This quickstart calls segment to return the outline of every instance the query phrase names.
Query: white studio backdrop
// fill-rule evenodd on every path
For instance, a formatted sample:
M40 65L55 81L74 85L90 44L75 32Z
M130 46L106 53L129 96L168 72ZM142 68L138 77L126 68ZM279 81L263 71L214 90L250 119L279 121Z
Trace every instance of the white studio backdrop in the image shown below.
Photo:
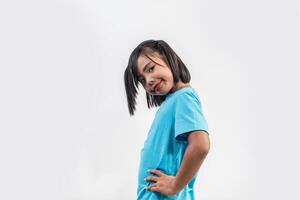
M299 116L300 19L300 1L281 1L259 0L249 1L189 1L159 0L145 1L95 1L90 0L24 1L0 1L0 4L0 152L0 199L11 200L24 199L37 200L129 200L136 199L137 176L140 152L157 108L147 109L144 89L140 87L136 114L131 118L128 113L123 76L131 51L142 41L148 39L162 39L169 43L187 66L192 76L191 85L199 92L210 131L211 149L199 172L195 185L196 200L266 200L299 199L298 185L299 175Z

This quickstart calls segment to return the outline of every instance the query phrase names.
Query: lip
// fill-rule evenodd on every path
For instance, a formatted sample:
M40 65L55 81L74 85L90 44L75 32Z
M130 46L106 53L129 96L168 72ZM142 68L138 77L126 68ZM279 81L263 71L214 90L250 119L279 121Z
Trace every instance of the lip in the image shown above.
M162 79L160 82L155 85L154 89L155 91L159 91L161 87L160 88L162 81Z

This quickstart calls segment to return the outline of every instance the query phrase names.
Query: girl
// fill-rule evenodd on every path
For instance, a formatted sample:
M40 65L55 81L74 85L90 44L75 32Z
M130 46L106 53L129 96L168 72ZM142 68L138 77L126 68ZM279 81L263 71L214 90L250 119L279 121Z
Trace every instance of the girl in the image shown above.
M169 45L164 40L146 40L139 44L130 55L128 65L125 71L124 76L128 107L130 115L134 115L136 101L135 100L139 83L145 89L148 107L159 106L146 139L140 155L140 163L138 177L137 200L160 200L165 199L194 200L194 191L193 186L199 169L209 151L210 145L207 122L202 111L200 99L196 91L189 83L191 78L188 69Z

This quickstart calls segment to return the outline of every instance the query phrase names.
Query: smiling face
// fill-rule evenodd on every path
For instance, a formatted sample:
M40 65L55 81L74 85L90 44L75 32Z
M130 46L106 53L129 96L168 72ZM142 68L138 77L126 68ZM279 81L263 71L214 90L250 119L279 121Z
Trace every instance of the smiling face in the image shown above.
M137 62L138 68L139 81L142 85L144 87L145 91L151 95L165 95L169 93L172 89L174 86L173 80L173 76L171 71L167 64L165 63L160 54L156 52L153 52L146 55L142 53L138 58Z
M171 70L162 57L159 53L153 51L150 53L141 53L137 60L139 81L142 85L147 93L151 95L159 95L161 96L166 95L184 87L191 87L189 83L183 83L180 79L175 85L173 75Z

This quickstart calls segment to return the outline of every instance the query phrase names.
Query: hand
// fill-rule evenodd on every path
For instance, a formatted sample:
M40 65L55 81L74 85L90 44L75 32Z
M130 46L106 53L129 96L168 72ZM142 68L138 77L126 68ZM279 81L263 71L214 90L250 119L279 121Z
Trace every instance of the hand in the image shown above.
M154 181L157 183L154 183L147 187L148 190L158 192L168 196L172 196L176 194L178 192L175 187L175 176L169 176L158 170L154 169L150 170L147 171L151 173L158 175L156 176L150 176L146 178L145 177L145 181Z

